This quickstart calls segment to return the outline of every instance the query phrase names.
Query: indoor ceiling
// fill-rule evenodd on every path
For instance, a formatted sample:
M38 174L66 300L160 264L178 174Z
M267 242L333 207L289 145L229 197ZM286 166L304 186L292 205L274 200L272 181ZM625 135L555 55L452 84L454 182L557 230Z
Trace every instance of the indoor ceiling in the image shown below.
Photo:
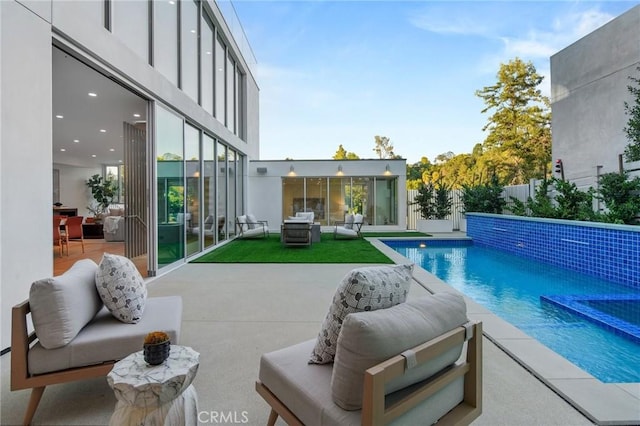
M123 122L134 124L146 123L147 102L143 99L54 46L53 54L53 163L81 167L96 167L121 164L124 159Z

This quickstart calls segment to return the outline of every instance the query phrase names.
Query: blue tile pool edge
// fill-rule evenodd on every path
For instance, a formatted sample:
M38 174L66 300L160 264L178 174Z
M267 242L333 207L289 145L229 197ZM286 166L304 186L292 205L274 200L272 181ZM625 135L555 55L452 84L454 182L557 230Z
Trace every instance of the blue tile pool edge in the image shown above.
M543 383L555 393L596 424L607 425L617 425L640 424L640 412L637 408L640 404L640 391L630 390L629 386L640 386L640 383L625 384L603 383L517 328L499 317L434 275L417 265L414 271L414 281L431 293L451 291L461 294L467 303L469 319L483 321L483 336ZM563 377L543 373L533 366L547 359L551 362L561 362L563 372L579 371L583 374L578 377L568 375ZM411 261L384 243L384 238L368 238L376 248L400 265ZM538 343L541 347L542 355L519 351L512 347L513 342L522 342L528 340ZM511 329L514 335L508 337L504 334L506 329ZM596 399L586 397L588 394L598 395ZM532 362L528 357L536 357L536 362Z
M571 313L598 325L616 334L640 343L640 327L591 307L585 305L580 302L599 301L636 301L640 302L640 295L628 294L601 294L599 295L544 295L540 297L541 301L549 303Z

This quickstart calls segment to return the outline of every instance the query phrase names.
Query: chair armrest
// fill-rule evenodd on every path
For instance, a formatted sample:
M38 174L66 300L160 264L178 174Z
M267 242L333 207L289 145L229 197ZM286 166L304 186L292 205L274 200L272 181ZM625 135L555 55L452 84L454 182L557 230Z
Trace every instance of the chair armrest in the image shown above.
M30 343L36 339L35 332L28 333L27 326L27 315L31 312L29 302L30 301L26 300L12 308L11 341L11 390L23 389L29 387L24 383L28 377L28 354Z

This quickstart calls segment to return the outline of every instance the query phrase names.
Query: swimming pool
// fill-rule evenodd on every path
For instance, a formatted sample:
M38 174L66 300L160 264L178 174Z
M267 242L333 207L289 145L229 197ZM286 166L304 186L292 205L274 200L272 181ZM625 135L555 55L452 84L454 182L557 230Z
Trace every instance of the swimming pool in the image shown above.
M469 241L435 241L429 240L426 248L419 247L420 241L384 241L388 246L458 290L600 380L605 383L640 383L640 340L633 337L634 330L640 329L640 302L637 289L529 259L525 259L495 249L473 246ZM586 312L595 312L594 317L606 320L600 323L584 316Z

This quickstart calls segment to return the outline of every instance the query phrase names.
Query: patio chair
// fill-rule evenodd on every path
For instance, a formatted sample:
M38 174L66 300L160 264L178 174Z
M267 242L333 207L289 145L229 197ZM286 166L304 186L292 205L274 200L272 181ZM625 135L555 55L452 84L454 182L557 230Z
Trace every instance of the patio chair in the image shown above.
M73 216L67 218L65 223L66 227L65 231L63 231L61 236L66 240L67 248L67 256L69 253L69 242L75 241L81 243L82 249L82 253L85 253L83 229L82 225L83 221L83 216Z
M338 240L338 237L349 238L361 238L361 228L364 222L364 218L362 214L357 214L353 215L349 214L345 216L345 221L336 221L334 229L334 238Z
M312 242L312 223L306 221L294 220L285 220L281 227L281 240L284 246L310 246Z
M468 425L482 413L482 323L467 322L465 309L460 313L460 302L452 302L452 297L462 297L452 293L441 293L399 304L390 308L350 313L345 318L338 338L334 363L309 364L309 356L316 343L315 339L262 355L256 390L272 408L267 424L272 426L280 416L288 425L384 425L388 424L413 425L445 424Z
M238 216L236 219L236 227L238 231L238 238L266 238L269 234L268 221L264 220L257 220L254 215L250 214Z

